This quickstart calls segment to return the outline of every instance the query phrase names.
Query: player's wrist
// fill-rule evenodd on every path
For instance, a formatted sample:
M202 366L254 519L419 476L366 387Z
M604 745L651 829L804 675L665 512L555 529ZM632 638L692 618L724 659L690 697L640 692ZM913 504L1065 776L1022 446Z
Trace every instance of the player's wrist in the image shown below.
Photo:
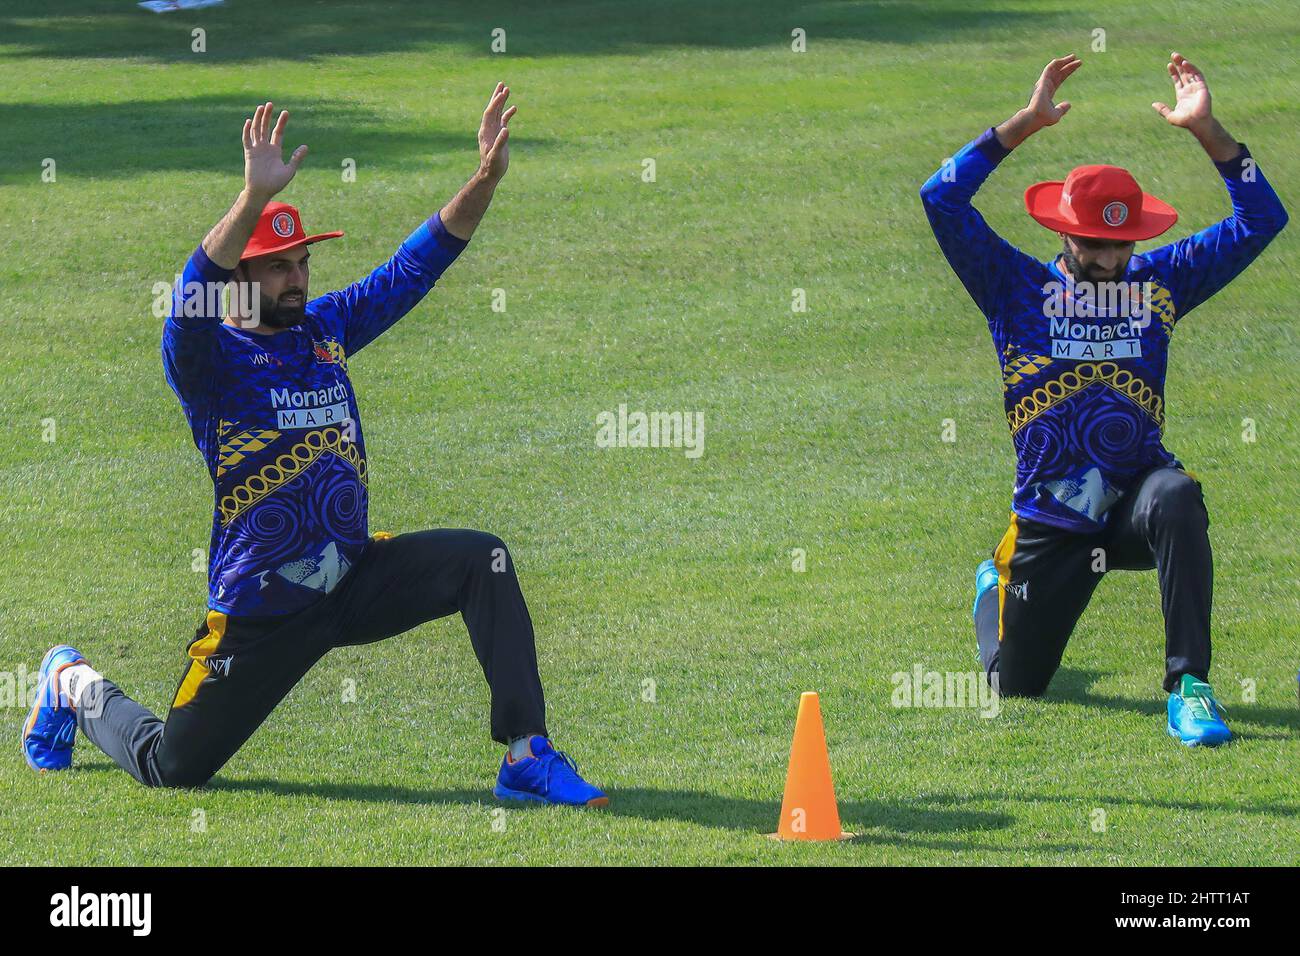
M995 128L995 133L1000 144L1007 149L1013 149L1045 125L1032 110L1026 107Z
M472 177L470 181L472 185L482 185L494 188L500 181L505 172L496 172L489 166L481 164Z
M274 191L259 188L246 183L241 193L241 197L248 205L253 206L260 212L271 200L276 195Z
M1192 133L1211 159L1216 162L1229 162L1241 155L1242 146L1215 118L1210 118L1188 125L1188 130Z

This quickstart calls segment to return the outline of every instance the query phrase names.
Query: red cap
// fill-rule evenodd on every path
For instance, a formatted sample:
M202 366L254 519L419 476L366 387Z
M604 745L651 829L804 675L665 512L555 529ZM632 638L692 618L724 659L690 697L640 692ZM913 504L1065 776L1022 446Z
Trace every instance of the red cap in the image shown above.
M302 226L299 212L294 206L280 202L270 202L264 208L253 233L241 256L242 260L286 250L301 244L308 244L343 236L342 230L308 236Z
M1127 241L1150 239L1168 230L1177 220L1177 213L1172 207L1151 195L1143 192L1132 175L1122 168L1105 165L1087 165L1074 168L1065 181L1040 182L1029 187L1025 194L1025 204L1029 215L1042 225L1057 232L1093 238Z

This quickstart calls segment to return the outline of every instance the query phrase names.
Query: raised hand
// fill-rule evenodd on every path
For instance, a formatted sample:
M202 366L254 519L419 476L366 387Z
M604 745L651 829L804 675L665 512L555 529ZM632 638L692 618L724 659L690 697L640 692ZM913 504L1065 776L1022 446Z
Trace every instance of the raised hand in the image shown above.
M1177 105L1172 109L1164 102L1153 102L1152 107L1170 124L1181 128L1194 129L1209 122L1212 117L1210 91L1202 74L1192 63L1178 53L1172 52L1167 69L1173 81Z
M292 154L287 165L283 160L283 135L289 114L282 110L273 128L271 124L273 104L269 102L256 108L253 118L245 120L243 131L243 141L245 160L245 186L250 195L267 202L292 180L309 149L306 145L299 146Z
M1034 125L1039 128L1055 125L1071 109L1071 105L1067 100L1055 105L1054 97L1065 80L1082 66L1083 61L1076 55L1071 54L1053 60L1045 67L1034 89L1026 109L1031 115Z
M1067 101L1055 104L1053 99L1064 81L1082 65L1082 60L1073 54L1051 60L1044 69L1035 86L1028 105L996 127L995 132L1000 143L1007 149L1013 148L1044 127L1056 125L1072 105Z
M483 114L478 136L480 152L480 169L483 175L494 181L499 180L508 169L508 122L518 109L512 106L502 112L510 91L505 84L499 82L496 87Z

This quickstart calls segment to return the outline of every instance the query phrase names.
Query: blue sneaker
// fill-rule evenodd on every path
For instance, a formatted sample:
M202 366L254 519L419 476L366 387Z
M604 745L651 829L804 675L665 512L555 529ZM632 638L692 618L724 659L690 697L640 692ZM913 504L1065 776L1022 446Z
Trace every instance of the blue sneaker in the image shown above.
M86 662L77 650L68 645L59 645L50 649L43 658L38 672L39 680L32 709L23 727L21 738L25 759L32 768L39 771L67 769L71 763L77 725L69 700L59 691L58 674L64 667Z
M972 617L975 617L980 600L986 592L996 587L999 580L999 574L993 559L987 559L978 566L976 574L976 588L975 597L972 608Z
M1168 703L1168 734L1177 738L1186 746L1216 746L1232 739L1232 735L1220 713L1220 707L1214 698L1211 686L1189 674L1183 674L1177 691L1170 695Z
M602 807L608 805L608 796L579 777L576 764L564 753L555 749L547 738L535 734L529 741L530 755L513 761L507 753L503 761L493 793L497 799L579 806Z

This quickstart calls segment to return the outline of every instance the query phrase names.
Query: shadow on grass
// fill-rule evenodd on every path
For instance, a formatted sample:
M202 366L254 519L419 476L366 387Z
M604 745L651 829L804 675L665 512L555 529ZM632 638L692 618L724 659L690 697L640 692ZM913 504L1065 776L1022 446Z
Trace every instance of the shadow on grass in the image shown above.
M927 800L880 801L872 800L841 800L840 809L843 827L856 834L855 842L894 844L953 851L966 850L1067 852L1081 847L1069 844L999 846L972 842L969 833L1005 830L1015 825L1011 814L943 805L931 806ZM674 821L761 835L774 831L781 809L779 800L765 801L677 789L625 788L611 791L611 806L594 812L650 821ZM498 806L488 790L444 789L421 789L390 785L325 782L311 784L257 778L240 780L216 779L206 789L239 793L262 792L284 796L307 796L332 800L412 804L473 804L485 806ZM508 804L524 813L548 809L536 804ZM949 800L940 797L935 803L948 804Z
M1275 816L1290 818L1300 816L1300 804L1217 802L1209 800L1179 800L1143 799L1099 793L1086 796L1056 796L1036 794L1008 794L999 790L966 794L936 795L927 799L929 803L939 806L950 803L1014 801L1029 804L1080 804L1086 802L1109 808L1116 806L1185 812L1215 812L1237 814Z
M117 177L150 177L166 171L221 172L237 178L242 170L240 139L243 121L258 104L256 97L223 95L153 101L140 100L104 105L92 103L0 103L0 128L5 131L4 161L0 163L0 182L39 182L43 160L49 156L57 162L57 174L65 179ZM302 142L311 148L303 170L328 168L337 174L345 157L355 160L360 176L377 169L426 168L430 156L445 153L461 154L471 163L477 154L475 117L467 115L463 130L395 129L391 121L350 103L321 100L278 102L275 109L288 108L292 117L286 133L286 154ZM549 140L521 135L517 142L523 149L547 148Z
M886 829L902 833L938 834L1006 829L1014 824L1015 818L1008 812L973 809L970 804L1061 804L1099 802L1103 804L1186 812L1213 812L1300 817L1300 803L1290 803L1138 798L1103 793L1059 796L992 790L967 793L936 793L892 800L841 799L840 804L842 823L850 831ZM774 829L780 812L780 799L768 801L723 796L699 791L632 787L610 790L611 806L604 812L650 820L676 820L714 827L767 833ZM346 801L424 805L444 803L498 806L489 789L415 788L391 784L324 781L313 783L256 778L231 779L219 776L202 789L215 792L252 793ZM108 760L78 761L75 774L119 774L123 772ZM522 809L546 809L539 806L521 804Z
M855 834L854 842L961 852L965 851L1065 853L1088 849L1084 843L1029 843L999 844L980 841L977 835L1012 829L1017 817L1004 810L977 809L974 805L1095 805L1168 811L1285 817L1300 817L1300 804L1230 802L1201 799L1145 799L1113 794L1065 795L1059 796L992 790L969 793L936 793L896 799L841 799L840 808L842 828ZM779 819L780 801L733 797L692 790L631 787L610 790L611 806L591 812L656 822L678 822L757 835L772 833ZM218 793L257 794L379 804L429 805L456 804L498 807L489 789L417 788L390 784L322 781L315 784L262 778L230 779L217 777L204 790ZM104 760L79 764L76 773L121 773L114 765ZM547 812L550 808L530 804L509 804L521 812Z
M295 0L266 3L232 0L220 7L157 16L122 0L62 0L42 14L14 15L14 2L0 3L0 43L17 48L8 56L61 58L126 57L166 63L273 60L305 61L332 56L365 56L446 44L483 57L503 55L491 51L494 28L505 29L506 56L539 57L558 55L593 56L635 52L661 47L733 49L763 47L790 49L792 29L805 29L810 50L827 39L854 39L899 44L939 43L961 32L977 31L1002 38L1019 29L1060 25L1071 11L1025 13L987 9L959 0L938 0L926 3L855 0L833 3L786 0L658 0L653 4L616 0L560 0L544 4L525 0L428 2L424 0L385 0L384 4ZM191 52L193 28L206 30L206 53Z
M1129 711L1153 717L1164 717L1167 713L1167 698L1141 699L1095 695L1090 688L1106 674L1098 671L1067 668L1062 668L1053 679L1044 699L1070 702L1098 708ZM1257 704L1223 705L1225 716L1236 737L1242 740L1284 740L1300 738L1300 708L1263 706ZM1261 733L1241 729L1243 723L1284 729L1290 733Z

